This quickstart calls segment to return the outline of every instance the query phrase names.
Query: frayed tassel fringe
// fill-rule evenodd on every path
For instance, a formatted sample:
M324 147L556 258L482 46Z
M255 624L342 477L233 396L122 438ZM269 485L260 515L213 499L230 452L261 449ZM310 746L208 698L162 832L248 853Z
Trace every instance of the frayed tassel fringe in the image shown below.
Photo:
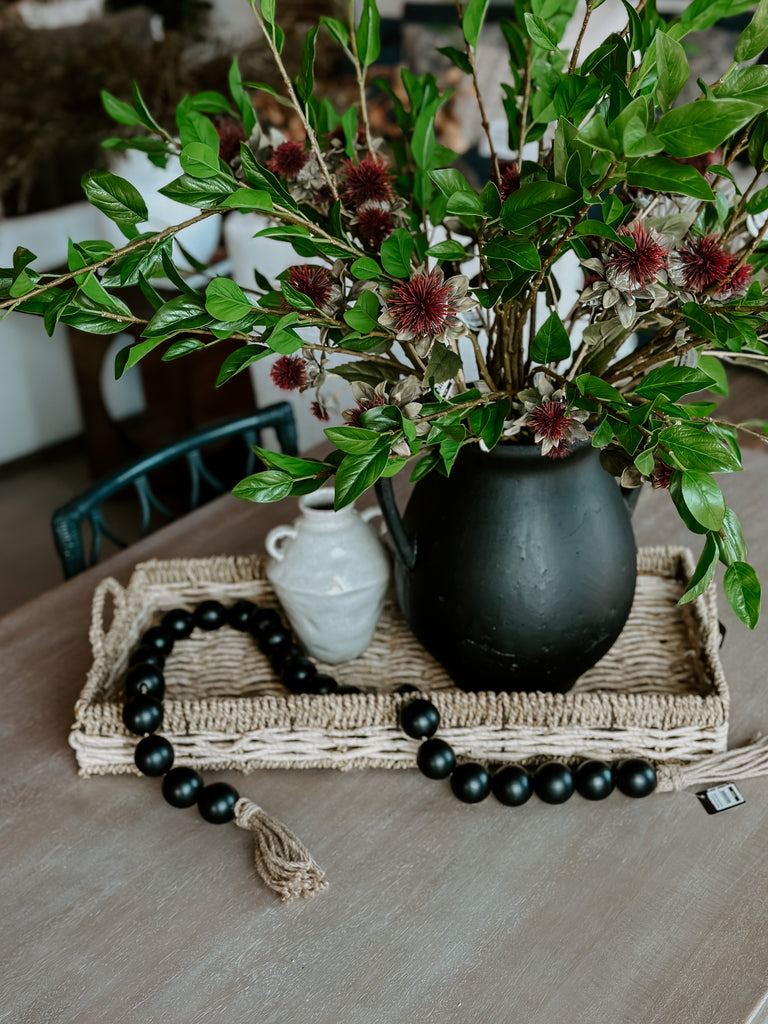
M707 787L721 782L734 781L768 775L768 736L756 738L756 739L742 747L687 762L657 765L657 792L667 792L681 790L693 786Z
M235 821L238 826L254 833L254 859L256 870L267 886L274 890L285 903L301 897L308 898L328 887L324 874L312 857L308 849L280 822L273 818L257 805L245 798L240 798L235 805Z

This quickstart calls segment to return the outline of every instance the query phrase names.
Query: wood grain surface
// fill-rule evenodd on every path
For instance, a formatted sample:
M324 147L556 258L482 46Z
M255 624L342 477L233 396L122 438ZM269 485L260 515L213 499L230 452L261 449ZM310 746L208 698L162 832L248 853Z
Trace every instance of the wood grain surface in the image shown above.
M66 735L90 659L87 636L92 588L107 573L125 583L136 560L260 551L267 528L293 517L289 503L258 509L227 496L0 620L3 707L0 723L2 774L0 829L0 1023L7 1024L476 1024L748 1024L768 1022L768 944L765 933L768 862L768 779L742 783L746 805L710 817L691 792L632 801L617 794L599 805L576 798L557 808L535 801L514 810L491 801L469 807L453 800L446 783L430 782L414 771L267 771L222 776L293 828L327 871L330 889L309 902L283 906L252 872L250 837L232 826L209 826L193 811L166 806L156 780L130 777L78 778ZM732 695L732 745L768 727L765 693L765 624L752 635L722 611L729 630L722 656ZM748 451L746 472L720 481L749 534L751 561L768 581L768 537L763 527L768 455ZM634 518L638 544L689 542L665 495L646 491Z

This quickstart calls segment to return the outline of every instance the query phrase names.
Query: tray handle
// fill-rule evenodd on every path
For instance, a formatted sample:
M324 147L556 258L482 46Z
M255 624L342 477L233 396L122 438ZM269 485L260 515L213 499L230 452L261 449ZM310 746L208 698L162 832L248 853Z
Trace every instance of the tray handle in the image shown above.
M113 619L114 623L114 612L121 608L124 602L125 590L114 577L106 577L97 584L94 592L92 604L92 615L89 633L89 637L94 661L103 651L105 641L109 631L104 628L104 614L107 598L111 596L114 606Z

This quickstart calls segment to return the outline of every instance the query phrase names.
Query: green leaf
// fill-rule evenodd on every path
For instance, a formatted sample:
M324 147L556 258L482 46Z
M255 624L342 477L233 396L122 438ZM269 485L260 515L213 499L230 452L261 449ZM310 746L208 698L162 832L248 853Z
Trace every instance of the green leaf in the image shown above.
M268 191L242 186L236 189L231 195L227 195L219 205L222 208L232 208L242 210L255 210L263 212L270 212L274 209L272 199Z
M599 377L586 373L580 375L574 379L574 383L582 395L586 395L600 402L615 408L626 408L627 402L623 395L616 388L604 381Z
M148 219L147 207L140 193L130 182L107 171L90 171L82 177L82 186L88 200L117 224L133 225Z
M553 312L539 329L532 343L530 355L533 362L544 364L559 361L568 357L571 352L570 340L563 324L557 312Z
M291 494L293 486L293 479L289 474L276 470L267 470L247 477L237 483L231 492L235 496L253 502L265 503L279 501Z
M467 75L471 75L472 71L471 65L464 51L460 50L455 47L449 46L438 47L437 51L445 56L458 68Z
M681 605L688 603L703 594L714 577L718 559L717 546L712 534L707 534L701 556L684 593L677 603Z
M120 124L131 126L143 125L143 120L130 104L120 100L107 91L102 89L100 93L102 104L107 114Z
M397 278L410 277L411 271L410 259L414 246L413 240L409 232L403 228L398 228L382 243L380 253L382 265L387 272Z
M236 283L228 278L219 277L211 281L206 290L205 306L207 310L216 320L235 323L251 312L254 304Z
M219 387L253 363L270 354L270 349L263 345L248 345L240 347L232 352L225 358L217 378L216 386Z
M458 191L474 193L474 190L465 177L459 170L452 168L443 168L430 171L430 176L444 196L449 197Z
M460 356L445 345L436 340L431 351L429 361L424 372L424 380L438 384L453 378L462 367L462 361Z
M386 469L389 456L389 446L361 455L345 455L338 467L335 478L335 496L334 507L336 511L355 500L379 479Z
M602 221L593 218L589 218L575 226L574 233L578 236L583 236L602 237L626 246L629 237L619 235L614 228Z
M690 165L680 164L663 156L653 156L636 162L628 167L626 180L629 185L658 192L672 192L685 195L700 200L712 201L715 197L712 188L700 172Z
M523 234L532 227L554 215L577 208L581 201L580 194L558 182L534 181L523 185L506 199L502 207L500 217L502 226L510 231Z
M742 468L737 458L723 441L695 425L683 423L666 428L659 433L658 442L671 452L683 467L690 470L700 470L706 472L722 472L737 471Z
M374 293L366 290L361 293L353 309L345 311L343 319L353 330L364 333L379 329L378 319L379 313L378 299Z
M176 117L180 140L184 149L193 142L199 143L208 149L212 150L218 154L219 140L215 127L210 119L192 108L188 97L179 102L176 112Z
M313 459L305 459L279 452L274 452L254 445L252 450L268 468L280 470L287 473L295 479L305 478L311 476L327 475L328 471L326 465L321 461Z
M339 427L326 428L324 432L326 436L337 448L346 453L356 455L366 454L383 447L388 450L390 446L390 439L385 435L376 431L360 427L343 426Z
M319 25L314 25L305 36L302 48L301 65L296 81L296 92L305 105L314 92L314 66L316 51L316 41L319 30Z
M747 625L750 629L754 629L759 619L761 598L761 587L754 569L745 562L737 561L727 567L723 583L726 597L732 609L739 619Z
M460 216L484 216L484 206L479 196L473 192L458 191L448 198L446 206L447 213L454 214Z
M648 449L639 454L634 460L634 465L641 474L646 477L650 476L654 469L655 461L654 450Z
M153 338L131 344L120 350L115 357L115 379L119 379L130 369L134 366L145 356L157 347L164 340L161 338Z
M748 61L757 56L768 46L768 0L760 0L752 19L740 35L735 48L734 55L735 62L740 63Z
M218 151L200 142L190 142L183 149L179 159L183 171L192 177L198 179L207 179L218 175L220 168Z
M319 21L328 31L334 40L340 45L346 49L349 45L349 33L344 23L335 18L327 16L322 16Z
M729 392L729 388L727 374L721 360L713 356L703 355L699 357L698 367L706 373L711 379L711 383L707 385L707 389L718 395L724 396L728 396Z
M710 375L700 368L678 367L671 365L664 365L649 372L635 388L636 393L652 400L662 394L671 401L676 401L685 395L701 391L710 387L712 382Z
M735 98L759 104L763 109L768 108L768 67L762 64L736 69L730 73L722 84L716 89L717 98Z
M530 13L525 12L525 26L528 35L533 42L545 50L557 50L560 43L560 38L558 34L545 20Z
M193 330L207 326L211 321L212 317L205 309L201 298L192 297L185 294L174 297L163 305L154 315L144 330L144 337L165 337L184 330Z
M163 353L161 359L164 362L168 362L184 356L192 352L205 348L204 342L197 338L181 338L171 343Z
M593 447L598 448L604 447L612 441L613 437L613 428L607 416L601 420L601 421L593 433L591 443Z
M462 244L454 240L447 239L428 248L426 254L441 260L462 260L468 256Z
M382 273L382 269L376 261L368 257L361 257L352 263L350 269L353 276L359 280L371 280L380 277Z
M232 194L239 187L234 178L221 174L202 180L185 174L175 179L167 185L159 189L160 194L187 205L202 209L216 209L226 197Z
M462 21L462 31L465 39L472 48L476 48L489 4L490 0L470 0L465 11Z
M541 259L537 247L533 242L523 239L515 239L500 235L489 241L484 248L484 254L490 260L501 260L509 262L522 269L531 272L535 272L541 269Z
M736 561L746 561L747 555L747 547L743 537L740 523L734 511L726 506L725 516L719 532L716 538L720 560L727 566Z
M708 530L717 531L721 528L725 512L725 501L719 486L707 472L688 470L682 473L681 487L686 506L697 521Z
M363 6L359 24L356 34L358 57L364 67L371 65L378 59L380 51L380 44L379 29L380 19L375 0L363 0Z
M702 99L673 109L662 116L655 128L655 134L670 155L680 157L690 157L712 152L728 138L760 113L762 108L756 104L736 99Z
M669 35L662 31L658 31L655 38L658 71L657 94L662 112L667 111L679 94L689 77L690 71L683 46Z

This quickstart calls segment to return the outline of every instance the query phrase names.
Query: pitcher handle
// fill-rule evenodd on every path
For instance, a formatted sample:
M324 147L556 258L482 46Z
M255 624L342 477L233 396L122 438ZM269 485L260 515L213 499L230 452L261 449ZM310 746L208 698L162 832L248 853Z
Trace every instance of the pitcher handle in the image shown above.
M295 538L297 534L296 528L287 524L283 524L277 526L270 530L265 539L265 547L269 555L277 561L281 561L284 557L283 544L284 540Z
M407 536L395 499L392 484L390 478L380 478L375 485L375 491L384 520L397 552L407 569L413 569L416 559L416 547Z

